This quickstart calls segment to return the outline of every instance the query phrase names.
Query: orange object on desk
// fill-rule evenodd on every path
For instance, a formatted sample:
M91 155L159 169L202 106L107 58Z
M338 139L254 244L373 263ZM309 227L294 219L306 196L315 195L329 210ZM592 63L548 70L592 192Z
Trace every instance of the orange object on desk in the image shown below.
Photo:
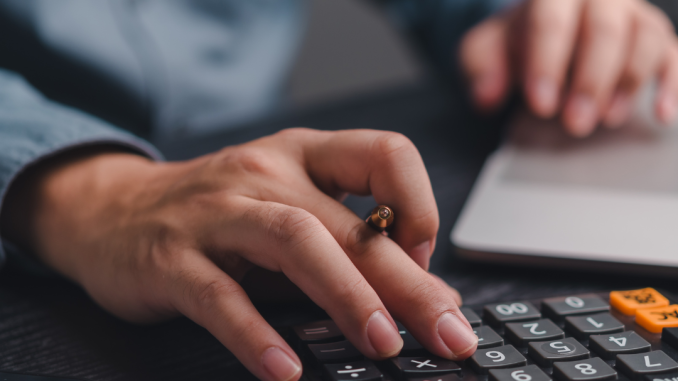
M614 291L610 293L610 304L616 309L622 313L631 316L637 313L637 310L649 308L668 306L670 301L653 288L644 288L644 289L625 291Z
M678 327L678 305L671 305L662 307L643 309L636 311L636 323L653 333L661 333L663 328L672 327Z

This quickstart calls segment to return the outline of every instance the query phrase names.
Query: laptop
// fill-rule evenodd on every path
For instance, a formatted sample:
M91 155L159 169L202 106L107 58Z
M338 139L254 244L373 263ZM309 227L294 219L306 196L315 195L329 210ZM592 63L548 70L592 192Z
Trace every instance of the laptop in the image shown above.
M556 121L539 120L525 111L519 112L511 119L506 142L487 159L450 237L460 256L471 260L537 266L558 266L571 268L669 275L678 275L678 126L662 126L653 119L651 90L647 90L638 103L632 119L621 128L613 130L600 128L590 137L583 139L570 137Z

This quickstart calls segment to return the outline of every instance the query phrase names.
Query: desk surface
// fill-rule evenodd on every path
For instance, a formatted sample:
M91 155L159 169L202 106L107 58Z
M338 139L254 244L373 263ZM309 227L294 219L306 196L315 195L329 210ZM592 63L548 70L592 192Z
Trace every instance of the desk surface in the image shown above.
M434 87L401 90L290 115L284 115L248 128L199 139L158 143L170 159L182 159L213 151L224 145L239 143L292 126L304 126L322 129L370 128L400 131L412 139L421 152L429 172L441 215L441 224L436 251L430 269L460 291L467 304L484 303L502 299L538 298L542 296L645 286L658 286L674 292L678 289L669 279L656 279L581 271L577 272L554 269L535 269L473 264L457 259L447 237L485 159L501 138L501 115L488 119L479 119L465 111L470 108L457 96ZM10 267L0 272L0 370L76 377L89 380L247 380L252 378L233 356L202 328L184 318L152 326L135 326L120 321L100 309L78 288L64 281L34 277L15 270ZM319 316L322 312L306 304L268 305L259 306L265 317L274 325L291 324ZM361 214L374 205L370 198L349 197L347 205Z

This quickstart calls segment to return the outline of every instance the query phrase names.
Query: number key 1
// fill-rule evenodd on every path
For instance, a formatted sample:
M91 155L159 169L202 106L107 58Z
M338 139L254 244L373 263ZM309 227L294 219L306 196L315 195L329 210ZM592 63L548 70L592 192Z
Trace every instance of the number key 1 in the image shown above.
M618 377L617 372L601 359L599 358L590 358L592 359L564 362L554 362L554 377L559 380L564 381L591 381L616 380Z
M478 374L487 374L490 369L496 369L522 366L526 365L526 359L522 354L511 345L507 345L499 347L478 350L469 359L470 364Z
M525 367L505 369L493 369L489 371L490 379L492 381L551 381L551 378L546 374L536 365L530 365Z

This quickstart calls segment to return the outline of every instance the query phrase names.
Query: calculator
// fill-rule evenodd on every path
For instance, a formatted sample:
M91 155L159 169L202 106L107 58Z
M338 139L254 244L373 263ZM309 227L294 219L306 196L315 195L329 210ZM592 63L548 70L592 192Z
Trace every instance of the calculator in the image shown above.
M403 348L397 357L381 361L373 361L366 358L347 340L331 320L315 321L288 328L286 338L299 355L304 365L302 380L313 381L602 381L614 380L629 381L678 381L678 301L667 293L650 288L636 290L614 291L604 294L587 294L552 297L538 300L515 300L485 305L462 307L461 311L472 326L479 340L477 351L465 361L452 361L432 355L423 348L402 324L397 324L404 343Z

